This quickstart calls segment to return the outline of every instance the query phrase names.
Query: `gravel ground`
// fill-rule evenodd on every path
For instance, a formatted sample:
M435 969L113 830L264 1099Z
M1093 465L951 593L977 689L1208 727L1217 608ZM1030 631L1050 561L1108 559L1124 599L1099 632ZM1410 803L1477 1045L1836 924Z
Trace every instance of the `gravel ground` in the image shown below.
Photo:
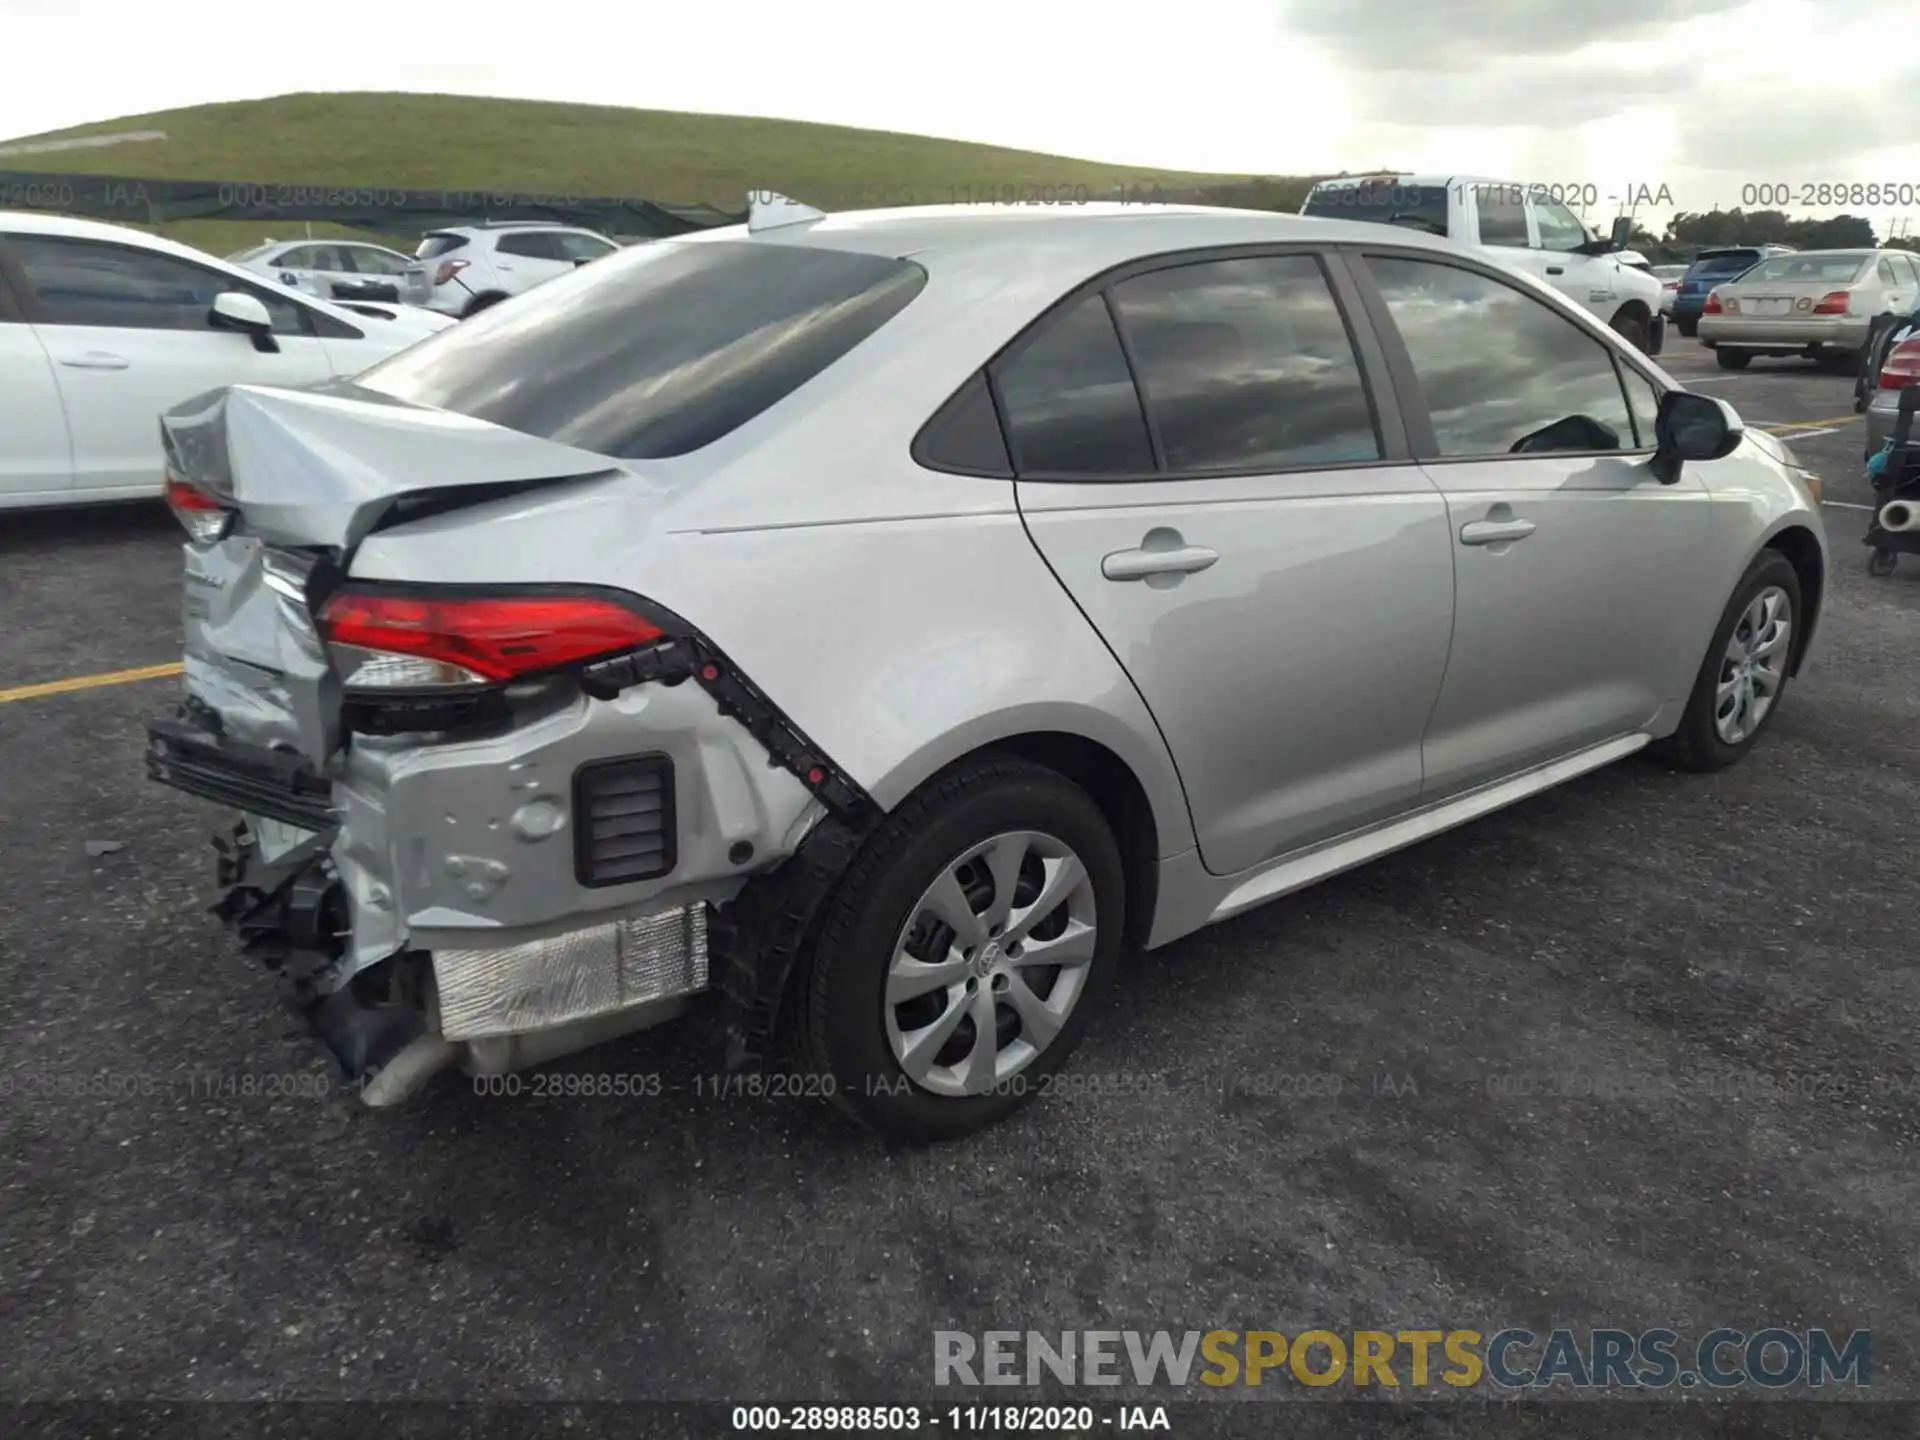
M565 1062L570 1071L662 1075L657 1100L488 1098L452 1078L410 1109L378 1114L312 1088L320 1073L309 1043L205 911L212 811L141 778L140 726L171 688L164 680L0 704L0 1076L13 1082L0 1107L0 1391L19 1399L828 1400L952 1404L931 1386L932 1332L954 1330L1612 1327L1873 1329L1877 1395L1920 1397L1920 1166L1915 1166L1919 976L1901 919L1920 898L1907 843L1920 787L1907 736L1920 716L1920 561L1881 582L1865 578L1860 437L1846 383L1778 361L1730 376L1680 340L1666 363L1773 426L1845 417L1836 433L1791 441L1824 476L1837 566L1816 657L1756 754L1721 776L1687 777L1638 758L1135 961L1072 1069L1091 1081L966 1144L891 1150L813 1103L719 1100L696 1092L709 1059L683 1034L644 1035ZM177 531L156 508L8 519L0 535L0 688L176 659ZM1478 1412L1456 1405L1418 1433L1476 1433ZM97 1084L108 1094L48 1095L49 1076ZM1673 1409L1642 1433L1679 1433Z

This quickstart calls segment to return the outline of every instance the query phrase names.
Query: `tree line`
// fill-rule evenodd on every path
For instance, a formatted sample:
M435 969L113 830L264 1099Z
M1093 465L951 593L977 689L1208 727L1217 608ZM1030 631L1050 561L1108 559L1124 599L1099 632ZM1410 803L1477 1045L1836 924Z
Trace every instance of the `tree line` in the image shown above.
M1802 250L1850 248L1897 248L1920 253L1920 236L1893 236L1880 240L1869 218L1847 214L1824 218L1794 217L1777 210L1744 211L1737 209L1676 213L1657 237L1641 227L1634 230L1634 248L1640 250L1651 263L1684 263L1702 249L1745 244L1782 244Z

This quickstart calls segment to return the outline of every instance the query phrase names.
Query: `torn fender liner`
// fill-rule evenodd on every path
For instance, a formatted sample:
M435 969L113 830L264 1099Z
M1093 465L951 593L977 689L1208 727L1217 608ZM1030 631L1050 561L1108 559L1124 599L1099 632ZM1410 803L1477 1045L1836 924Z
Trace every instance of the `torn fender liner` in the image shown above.
M734 1071L764 1069L775 1057L782 1002L836 886L859 851L865 835L831 814L814 827L796 852L771 871L752 879L731 903L717 908L708 928L708 950L713 978L725 1002L725 1067Z
M267 543L351 551L401 500L436 491L511 488L612 474L620 468L604 457L454 413L413 405L342 381L300 391L236 385L205 393L168 410L159 420L167 465L176 476L242 509L249 530Z

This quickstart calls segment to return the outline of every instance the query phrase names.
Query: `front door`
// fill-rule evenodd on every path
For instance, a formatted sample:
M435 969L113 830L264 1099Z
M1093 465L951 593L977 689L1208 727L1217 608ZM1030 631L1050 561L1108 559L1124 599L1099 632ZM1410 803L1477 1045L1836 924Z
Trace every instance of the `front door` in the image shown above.
M1374 255L1365 262L1415 374L1428 416L1413 444L1446 502L1456 584L1454 636L1445 678L1424 742L1425 798L1437 800L1598 742L1643 729L1684 697L1692 677L1686 657L1702 644L1696 617L1711 610L1709 567L1700 563L1710 542L1710 495L1691 471L1670 487L1648 473L1658 392L1653 382L1593 334L1519 288L1481 272L1431 259Z
M158 416L165 410L210 389L241 383L298 386L327 379L333 371L322 342L308 332L305 307L273 286L255 285L165 253L133 245L41 235L14 234L6 242L27 284L26 305L52 364L72 437L75 491L155 493L162 479ZM261 352L246 334L210 328L214 296L226 290L245 290L265 302L275 319L277 351Z
M1174 264L1131 275L1056 312L994 370L1016 460L1018 503L1034 543L1125 669L1160 725L1184 784L1206 868L1222 876L1403 811L1421 790L1420 738L1443 677L1452 616L1452 567L1445 502L1419 466L1406 462L1396 426L1387 446L1330 280L1318 258L1297 252Z

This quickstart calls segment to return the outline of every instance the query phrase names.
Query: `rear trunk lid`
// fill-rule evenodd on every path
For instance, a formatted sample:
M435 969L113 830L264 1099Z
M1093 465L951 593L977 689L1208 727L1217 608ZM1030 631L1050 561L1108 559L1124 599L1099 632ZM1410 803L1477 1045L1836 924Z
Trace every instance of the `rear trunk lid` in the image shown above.
M183 601L185 683L190 699L211 709L233 739L279 751L294 750L319 767L339 748L340 687L314 620L315 596L332 578L344 574L358 543L381 525L428 509L456 508L545 484L622 475L605 457L446 412L426 409L340 383L307 392L229 386L173 408L161 420L168 470L237 513L233 533L211 545L186 544Z
M1806 317L1825 296L1853 288L1867 268L1866 262L1858 260L1823 260L1813 257L1779 257L1761 264L1721 289L1722 301L1736 301L1740 315L1763 317Z

